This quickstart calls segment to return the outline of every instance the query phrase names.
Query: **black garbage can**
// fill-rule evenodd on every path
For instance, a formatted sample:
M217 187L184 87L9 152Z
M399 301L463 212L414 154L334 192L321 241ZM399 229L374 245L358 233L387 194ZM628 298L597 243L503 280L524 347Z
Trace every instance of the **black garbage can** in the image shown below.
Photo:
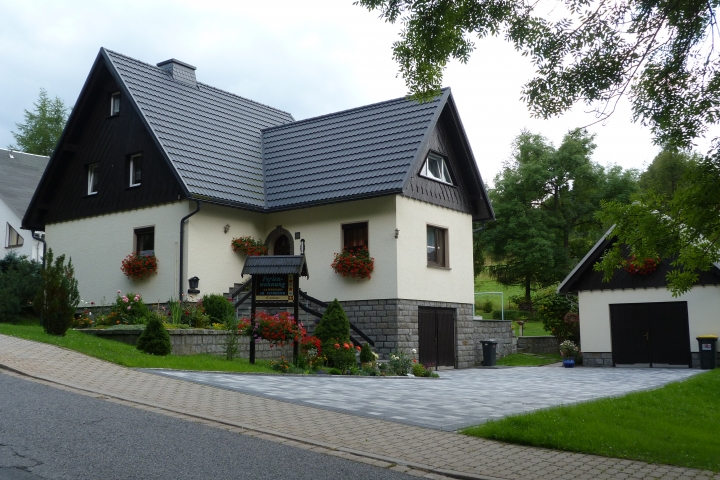
M485 340L481 341L483 350L483 366L496 366L496 359L497 341L493 340Z
M717 367L717 352L716 348L717 344L718 336L714 335L703 335L696 337L699 343L700 369L713 369Z

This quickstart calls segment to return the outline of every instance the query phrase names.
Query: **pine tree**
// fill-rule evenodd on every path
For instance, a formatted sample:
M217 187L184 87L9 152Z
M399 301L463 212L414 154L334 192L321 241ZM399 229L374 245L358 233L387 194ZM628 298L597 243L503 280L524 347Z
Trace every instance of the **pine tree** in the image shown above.
M172 350L172 347L168 333L158 317L152 316L148 322L145 329L138 339L137 345L137 349L149 354L162 356L170 354Z
M35 104L35 108L33 112L25 110L25 124L15 123L20 133L12 132L18 146L8 146L9 149L40 155L49 156L53 151L59 139L67 120L67 109L62 100L57 97L52 101L45 90L41 88L38 100Z

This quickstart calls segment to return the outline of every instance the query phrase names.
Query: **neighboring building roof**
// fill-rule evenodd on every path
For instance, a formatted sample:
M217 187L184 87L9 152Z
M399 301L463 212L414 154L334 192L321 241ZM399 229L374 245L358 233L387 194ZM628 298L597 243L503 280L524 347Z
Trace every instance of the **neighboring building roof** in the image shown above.
M0 148L0 195L10 207L14 209L20 218L24 216L37 186L48 163L49 157L8 150Z
M163 69L105 49L100 49L114 67L124 85L181 178L191 196L208 197L226 202L260 207L264 205L263 170L260 129L293 121L293 117L288 113L232 94L199 82L195 86L176 81Z
M297 274L304 277L309 277L306 261L304 255L273 255L271 256L248 256L245 261L241 275L243 276L247 274L251 275L266 274L274 275L289 274Z
M667 286L666 275L672 268L671 259L663 259L658 265L656 270L647 274L632 274L622 269L617 270L608 283L603 280L604 272L594 271L593 266L600 261L604 253L618 240L612 235L613 225L566 277L557 289L557 293L574 293L580 291L607 290L630 288L658 288ZM720 284L720 264L713 264L710 270L699 272L698 285L715 285Z
M265 163L266 195L266 207L270 209L325 201L347 197L370 196L375 194L401 191L408 171L414 163L427 131L433 126L449 92L445 90L445 95L425 104L401 98L270 128L263 130L263 148Z

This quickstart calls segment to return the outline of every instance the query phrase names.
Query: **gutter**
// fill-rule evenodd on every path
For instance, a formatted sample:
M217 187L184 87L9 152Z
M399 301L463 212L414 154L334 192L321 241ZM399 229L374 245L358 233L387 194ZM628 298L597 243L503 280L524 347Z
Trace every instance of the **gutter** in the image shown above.
M182 301L183 291L183 264L184 254L183 256L184 248L184 225L186 220L200 211L201 206L201 202L198 200L194 200L197 202L197 206L196 210L185 216L181 219L180 224L180 241L179 245L180 247L179 270L179 294L178 301Z

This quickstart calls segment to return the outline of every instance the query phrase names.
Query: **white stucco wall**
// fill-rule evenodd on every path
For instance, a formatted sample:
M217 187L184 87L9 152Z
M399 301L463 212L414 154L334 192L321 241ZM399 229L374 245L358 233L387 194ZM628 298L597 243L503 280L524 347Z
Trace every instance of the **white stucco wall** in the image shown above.
M72 259L81 296L85 301L99 304L104 297L107 304L114 301L117 290L139 292L146 303L165 302L172 296L177 297L178 283L179 222L181 218L194 209L194 202L181 201L170 204L46 225L46 239L48 248L52 248L54 255L64 254ZM158 274L137 282L125 276L120 269L121 261L134 250L134 228L155 226L155 253L158 260Z
M7 204L4 199L0 196L0 231L2 235L2 253L0 253L0 257L4 257L8 253L12 251L20 255L26 255L30 260L42 261L42 243L37 241L32 238L32 232L28 230L24 230L20 228L22 223L19 214ZM7 224L10 224L23 238L23 245L20 247L6 247L7 243Z
M612 352L609 304L686 301L688 305L688 311L690 342L691 352L698 352L697 336L708 334L720 335L720 286L696 286L687 293L675 298L666 288L589 291L579 291L579 306L581 341L582 349L587 352Z
M472 222L471 215L401 196L396 196L397 225L400 231L397 243L398 253L398 294L399 298L464 303L473 303L474 293L473 250ZM448 234L449 269L427 267L427 225L447 228Z

